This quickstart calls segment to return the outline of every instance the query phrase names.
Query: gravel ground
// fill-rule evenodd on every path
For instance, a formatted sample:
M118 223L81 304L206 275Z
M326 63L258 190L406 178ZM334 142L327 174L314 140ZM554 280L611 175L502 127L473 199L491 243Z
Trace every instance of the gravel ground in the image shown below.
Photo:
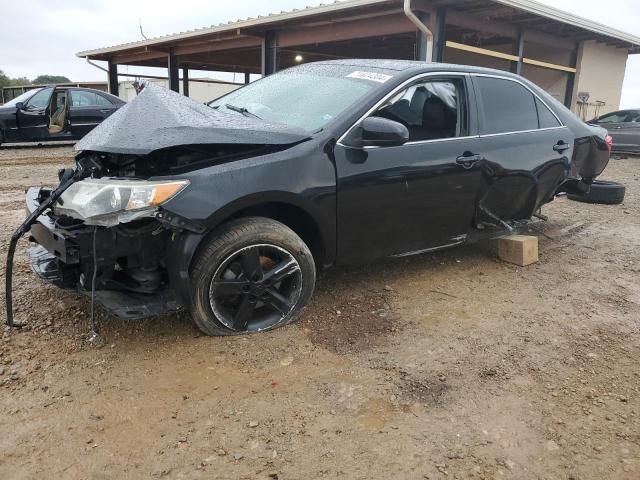
M501 263L485 247L466 247L436 254L381 262L367 267L332 270L321 275L313 302L297 324L273 332L241 338L210 338L200 335L187 315L128 323L100 314L106 346L97 349L86 342L89 306L86 298L44 285L30 272L26 259L27 242L20 243L16 261L15 296L17 319L30 327L20 331L3 331L0 347L0 478L10 479L73 478L303 479L329 478L474 479L640 479L640 158L612 161L604 176L628 185L626 203L616 206L588 205L559 199L544 209L551 221L540 226L540 263L526 268ZM0 149L1 255L5 255L8 238L23 216L22 190L30 184L55 184L57 168L72 163L71 148L39 149Z

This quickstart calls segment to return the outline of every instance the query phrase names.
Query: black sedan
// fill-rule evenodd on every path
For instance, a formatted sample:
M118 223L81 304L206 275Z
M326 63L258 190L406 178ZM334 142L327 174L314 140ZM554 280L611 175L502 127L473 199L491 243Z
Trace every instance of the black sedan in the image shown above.
M85 292L118 316L131 319L188 308L198 326L209 335L233 335L276 328L296 320L313 293L317 270L333 265L370 262L379 258L411 255L462 244L511 231L560 194L586 192L609 163L610 139L603 128L587 125L539 87L521 77L501 71L462 66L403 61L347 60L302 65L267 77L204 106L151 83L133 100L77 144L76 168L60 172L61 183L55 190L33 187L26 195L30 216L11 239L8 266L18 238L28 230L39 247L32 252L32 267L42 278L57 285ZM7 311L11 321L10 282Z
M613 140L612 152L623 154L640 154L640 110L622 110L603 115L593 120L589 123L603 127L607 129Z
M34 142L60 140L79 140L126 103L117 97L98 90L77 87L49 86L30 90L0 106L0 144L8 142Z

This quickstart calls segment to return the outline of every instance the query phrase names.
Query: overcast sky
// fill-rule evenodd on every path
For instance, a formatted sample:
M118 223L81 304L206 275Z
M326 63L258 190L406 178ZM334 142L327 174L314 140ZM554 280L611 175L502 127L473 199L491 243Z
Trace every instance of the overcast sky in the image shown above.
M32 79L40 74L64 75L75 81L105 80L105 74L74 56L79 51L108 46L142 39L139 29L139 19L141 19L145 35L151 37L187 30L251 16L264 15L318 3L319 0L243 0L236 1L188 0L66 0L55 2L48 0L27 0L26 2L2 1L2 26L0 30L0 68L13 77L25 76ZM542 0L543 2L624 31L640 36L640 11L637 0L616 0L603 4L601 0ZM622 108L640 107L640 55L630 57L623 91ZM132 72L140 71L139 67L130 67Z

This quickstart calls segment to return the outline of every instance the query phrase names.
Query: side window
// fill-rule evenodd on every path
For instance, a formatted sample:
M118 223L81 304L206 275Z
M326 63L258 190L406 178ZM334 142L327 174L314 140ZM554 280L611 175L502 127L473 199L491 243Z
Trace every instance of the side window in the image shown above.
M26 106L30 109L43 109L49 106L49 102L53 89L54 88L44 88L38 92L27 101Z
M489 77L475 77L475 82L478 87L480 100L484 114L483 119L482 134L488 134L505 133L530 130L538 129L538 118L534 95L519 83L508 80Z
M539 98L535 98L536 105L538 113L539 123L539 128L550 128L562 126L556 117L543 102Z
M396 121L405 125L410 133L410 141L422 141L456 137L466 135L466 120L464 86L463 79L430 80L417 83L398 93L372 115Z
M97 93L95 93L98 107L99 106L111 106L113 105L111 101L103 96Z
M100 95L96 94L95 92L79 90L72 90L72 102L71 106L75 107L98 106L111 106L111 103L105 98Z

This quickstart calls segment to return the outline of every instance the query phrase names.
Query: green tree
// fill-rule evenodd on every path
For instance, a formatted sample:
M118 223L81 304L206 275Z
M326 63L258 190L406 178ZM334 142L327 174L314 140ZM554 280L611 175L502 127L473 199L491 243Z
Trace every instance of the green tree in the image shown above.
M18 85L27 85L31 84L31 81L25 77L11 78L7 75L0 69L0 88L9 86Z
M31 82L35 85L55 84L66 83L71 83L70 79L65 76L47 75L40 75Z
M0 88L11 85L10 84L11 80L1 69L0 72Z

